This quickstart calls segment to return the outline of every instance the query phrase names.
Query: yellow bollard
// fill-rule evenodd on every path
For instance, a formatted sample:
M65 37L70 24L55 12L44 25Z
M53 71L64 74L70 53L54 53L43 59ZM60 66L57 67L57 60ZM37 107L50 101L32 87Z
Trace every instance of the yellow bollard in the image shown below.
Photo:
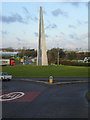
M53 78L51 74L49 78L49 83L53 83Z

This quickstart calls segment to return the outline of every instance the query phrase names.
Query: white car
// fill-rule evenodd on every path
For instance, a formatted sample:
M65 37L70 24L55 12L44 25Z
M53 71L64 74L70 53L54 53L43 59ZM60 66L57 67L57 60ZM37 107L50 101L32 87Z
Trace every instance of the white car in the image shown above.
M6 72L2 72L1 74L0 72L0 80L6 80L10 81L12 79L12 75L8 75Z

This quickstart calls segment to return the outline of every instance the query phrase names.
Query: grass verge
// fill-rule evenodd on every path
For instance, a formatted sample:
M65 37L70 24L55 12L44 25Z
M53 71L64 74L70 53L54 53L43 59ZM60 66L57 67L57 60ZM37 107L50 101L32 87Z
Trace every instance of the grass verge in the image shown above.
M88 75L90 76L88 73L88 71L90 68L86 67L75 66L71 66L61 65L57 66L51 65L53 66L49 65L51 66L40 66L24 65L17 65L15 66L3 66L2 69L3 72L7 72L8 74L12 74L14 78L15 77L49 77L51 75L54 77L88 77Z

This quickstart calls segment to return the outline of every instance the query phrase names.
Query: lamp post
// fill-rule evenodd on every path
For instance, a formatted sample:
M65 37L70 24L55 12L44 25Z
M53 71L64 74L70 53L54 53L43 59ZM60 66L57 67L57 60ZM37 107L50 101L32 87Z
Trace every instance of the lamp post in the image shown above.
M57 65L59 65L59 48L57 43L57 48L58 52L57 57Z

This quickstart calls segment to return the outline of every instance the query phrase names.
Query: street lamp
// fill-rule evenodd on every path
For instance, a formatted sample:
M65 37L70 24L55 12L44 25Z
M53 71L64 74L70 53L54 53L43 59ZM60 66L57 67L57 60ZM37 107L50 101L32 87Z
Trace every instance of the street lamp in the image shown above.
M57 57L57 65L59 65L59 48L57 43L57 48L58 52Z

